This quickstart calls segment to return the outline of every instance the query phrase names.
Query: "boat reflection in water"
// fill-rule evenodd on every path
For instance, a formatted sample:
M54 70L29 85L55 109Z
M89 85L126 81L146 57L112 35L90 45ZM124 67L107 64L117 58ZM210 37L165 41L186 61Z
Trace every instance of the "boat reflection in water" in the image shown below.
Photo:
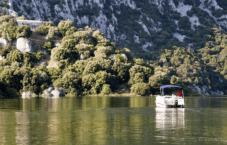
M158 130L162 130L177 129L184 128L185 126L185 122L184 118L185 110L184 108L160 108L156 107L155 109L156 115L156 127Z

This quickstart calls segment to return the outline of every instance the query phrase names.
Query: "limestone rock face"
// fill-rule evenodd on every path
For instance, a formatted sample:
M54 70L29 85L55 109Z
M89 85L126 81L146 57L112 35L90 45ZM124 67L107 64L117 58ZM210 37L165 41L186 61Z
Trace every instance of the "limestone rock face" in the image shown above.
M34 93L28 92L23 92L22 94L22 98L28 98L35 97L38 96Z
M33 52L34 50L33 49L32 42L29 40L25 38L18 38L17 41L16 45L17 49L21 52Z
M7 43L8 45L8 40L4 39L5 38L0 38L0 46L4 47Z
M80 60L83 60L84 59L84 55L82 53L80 56Z
M56 88L54 89L53 87L49 87L49 88L43 91L42 94L43 97L50 97L55 98L64 97L65 95L60 89Z
M54 47L58 47L62 44L60 42L56 41L54 45L56 46Z
M65 95L60 89L56 88L52 91L51 90L50 97L57 98L65 96Z
M50 96L50 92L53 91L53 87L49 87L49 88L43 91L42 90L42 95L43 97L47 97L48 96L49 97Z

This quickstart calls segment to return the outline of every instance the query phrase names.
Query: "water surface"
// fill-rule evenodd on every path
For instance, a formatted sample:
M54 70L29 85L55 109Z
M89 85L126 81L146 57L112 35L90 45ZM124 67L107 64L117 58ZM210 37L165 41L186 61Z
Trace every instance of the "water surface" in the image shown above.
M219 144L227 144L227 97L185 97L185 104L186 108L156 108L154 101L155 97L85 97L81 98L71 98L49 99L42 98L24 99L8 99L0 100L0 145L45 144L50 144L69 145L73 144L84 145L129 145L148 144L179 144L187 145L204 144L208 145Z

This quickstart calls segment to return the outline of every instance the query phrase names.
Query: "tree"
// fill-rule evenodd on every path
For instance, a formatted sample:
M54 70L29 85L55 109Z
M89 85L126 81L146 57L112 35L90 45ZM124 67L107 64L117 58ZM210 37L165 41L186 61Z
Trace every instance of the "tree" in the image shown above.
M48 34L50 26L46 26L42 25L42 26L37 27L35 31L40 35L42 35L46 36Z
M7 15L3 15L5 16L0 16L0 35L4 38L10 40L8 41L12 41L16 39L17 33L17 23L15 19L14 20L13 16Z
M58 28L60 32L60 34L64 37L65 36L68 29L72 27L73 27L73 22L71 20L68 20L64 21L60 21L59 25L58 23Z
M169 82L169 80L166 74L156 74L154 75L149 78L149 82L150 86L154 88L158 88L162 85L164 84L168 84Z
M86 66L84 70L83 75L86 75L91 73L95 73L99 71L100 69L101 71L101 67L98 62L94 61L89 61Z
M178 25L180 29L189 30L191 29L191 23L188 17L186 16L182 17L179 19Z
M150 91L151 89L149 85L145 83L137 83L133 85L132 85L131 89L131 93L135 93L134 94L143 96L150 95L151 92Z
M129 69L130 77L129 84L133 84L145 82L146 84L149 80L149 78L153 73L152 69L149 68L144 66L136 65L134 66L133 66Z
M179 78L174 75L173 75L170 80L170 83L173 84L177 84L179 80Z
M104 84L102 88L102 92L101 90L100 94L107 95L111 94L112 92L109 84Z
M130 76L129 74L129 70L131 66L131 64L126 64L119 61L116 61L115 59L114 65L113 63L112 69L115 73L115 74L117 77L120 83L125 83L129 80Z

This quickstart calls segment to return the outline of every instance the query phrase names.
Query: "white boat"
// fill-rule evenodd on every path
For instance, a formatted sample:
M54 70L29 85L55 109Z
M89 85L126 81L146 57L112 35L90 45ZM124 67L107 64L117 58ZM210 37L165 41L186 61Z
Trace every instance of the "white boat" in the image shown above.
M181 86L175 85L164 85L160 87L160 91L161 95L156 96L156 106L159 107L168 107L181 108L179 107L183 108L184 106L184 97L183 88ZM168 90L173 92L170 93L173 95L166 95L163 90L167 88L171 88ZM175 91L179 90L178 91L178 92Z

